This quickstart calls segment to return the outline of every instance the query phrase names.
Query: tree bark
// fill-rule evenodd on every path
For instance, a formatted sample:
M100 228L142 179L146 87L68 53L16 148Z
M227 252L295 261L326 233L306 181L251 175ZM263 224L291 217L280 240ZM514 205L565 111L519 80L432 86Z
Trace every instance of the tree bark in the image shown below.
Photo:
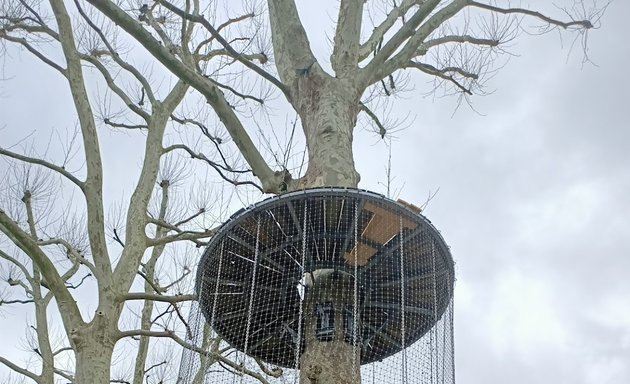
M295 97L294 105L300 117L306 139L309 160L307 172L296 187L307 188L331 186L356 188L361 177L356 170L353 155L353 133L359 110L359 92L355 91L358 87L326 74L316 61L298 77L293 90ZM353 304L353 277L325 274L315 279L307 290L304 303L305 325L304 333L305 349L300 359L300 384L360 384L360 351L344 340L344 326L343 313L346 306ZM317 338L316 333L317 325L316 306L323 303L333 303L335 332L332 340L324 341Z
M74 379L74 384L110 384L110 369L114 345L113 338L108 335L104 330L96 329L97 327L92 326L84 328L82 335L78 338L75 351L76 365L76 369Z
M306 347L300 359L300 384L360 384L360 346L354 347L352 340L345 340L344 311L348 306L354 305L354 278L342 272L336 272L332 270L319 270L312 274L316 278L307 289L304 303L305 323L304 336ZM331 340L324 341L317 338L317 318L314 314L319 303L333 303L334 313L334 335Z
M333 77L324 72L316 61L310 67L303 69L292 86L293 105L300 117L306 139L309 163L305 175L288 189L298 189L331 186L357 188L361 176L356 170L353 155L353 134L359 111L360 87L352 82ZM344 340L343 312L347 305L353 305L353 277L325 274L315 279L307 290L303 305L305 324L303 336L305 340L305 349L300 359L300 384L360 384L360 349L354 348L352 344ZM314 314L318 303L333 303L335 316L335 334L332 340L326 341L319 340L316 336L317 318Z
M110 384L110 366L113 352L113 348L109 347L101 346L96 343L93 347L84 349L76 354L76 370L74 380L74 384Z
M298 77L292 91L296 96L293 103L300 117L306 139L309 162L305 176L292 189L297 189L328 186L356 188L360 180L360 176L356 170L353 156L353 131L357 121L360 94L357 86L349 82L332 77L324 72L316 61Z

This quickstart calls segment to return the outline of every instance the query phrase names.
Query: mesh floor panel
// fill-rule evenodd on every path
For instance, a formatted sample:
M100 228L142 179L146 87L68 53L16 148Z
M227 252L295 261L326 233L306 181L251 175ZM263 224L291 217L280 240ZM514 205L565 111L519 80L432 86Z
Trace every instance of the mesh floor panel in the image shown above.
M349 369L356 383L454 383L453 354L453 295L454 275L453 260L447 245L433 225L412 206L390 200L380 195L361 190L326 188L295 192L271 198L235 213L213 237L198 266L196 287L198 303L191 312L191 327L197 334L189 342L211 353L205 358L190 352L184 353L180 375L181 383L267 382L274 383L299 382L300 368L314 351L339 346L355 369Z

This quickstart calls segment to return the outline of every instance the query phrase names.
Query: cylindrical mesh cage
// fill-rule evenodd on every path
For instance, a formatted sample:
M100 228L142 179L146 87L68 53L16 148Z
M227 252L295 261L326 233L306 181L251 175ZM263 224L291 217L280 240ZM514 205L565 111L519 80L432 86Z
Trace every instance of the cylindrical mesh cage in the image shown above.
M211 241L198 266L196 288L198 301L191 312L191 328L195 331L190 342L207 353L184 352L180 374L180 383L226 383L241 382L300 383L317 382L312 367L322 366L316 374L326 378L326 369L347 372L352 383L454 383L453 300L454 272L453 260L448 247L435 227L413 206L393 201L381 195L361 190L332 188L321 188L290 193L268 199L236 213L218 231Z

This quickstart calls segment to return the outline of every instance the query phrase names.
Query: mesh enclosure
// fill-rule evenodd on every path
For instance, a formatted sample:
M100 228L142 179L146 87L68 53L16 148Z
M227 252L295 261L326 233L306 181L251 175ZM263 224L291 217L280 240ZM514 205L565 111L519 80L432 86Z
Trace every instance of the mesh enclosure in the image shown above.
M213 237L198 266L196 288L198 300L191 311L190 324L193 335L189 342L207 354L185 351L180 372L180 383L312 383L333 383L338 375L349 383L454 383L453 301L454 269L450 251L438 231L415 207L390 200L380 195L360 190L327 188L302 191L271 198L234 214Z

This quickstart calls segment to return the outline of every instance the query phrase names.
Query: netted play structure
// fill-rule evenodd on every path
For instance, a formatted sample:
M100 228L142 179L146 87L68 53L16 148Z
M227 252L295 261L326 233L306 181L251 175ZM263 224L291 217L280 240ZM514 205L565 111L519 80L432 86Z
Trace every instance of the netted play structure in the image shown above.
M180 383L307 383L305 369L329 350L348 358L343 363L352 365L350 383L431 383L454 384L453 302L454 264L448 247L435 227L413 206L365 190L334 188L319 188L289 193L268 199L236 213L216 232L198 265L196 286L197 300L191 311L189 342L206 354L184 351L179 377Z

